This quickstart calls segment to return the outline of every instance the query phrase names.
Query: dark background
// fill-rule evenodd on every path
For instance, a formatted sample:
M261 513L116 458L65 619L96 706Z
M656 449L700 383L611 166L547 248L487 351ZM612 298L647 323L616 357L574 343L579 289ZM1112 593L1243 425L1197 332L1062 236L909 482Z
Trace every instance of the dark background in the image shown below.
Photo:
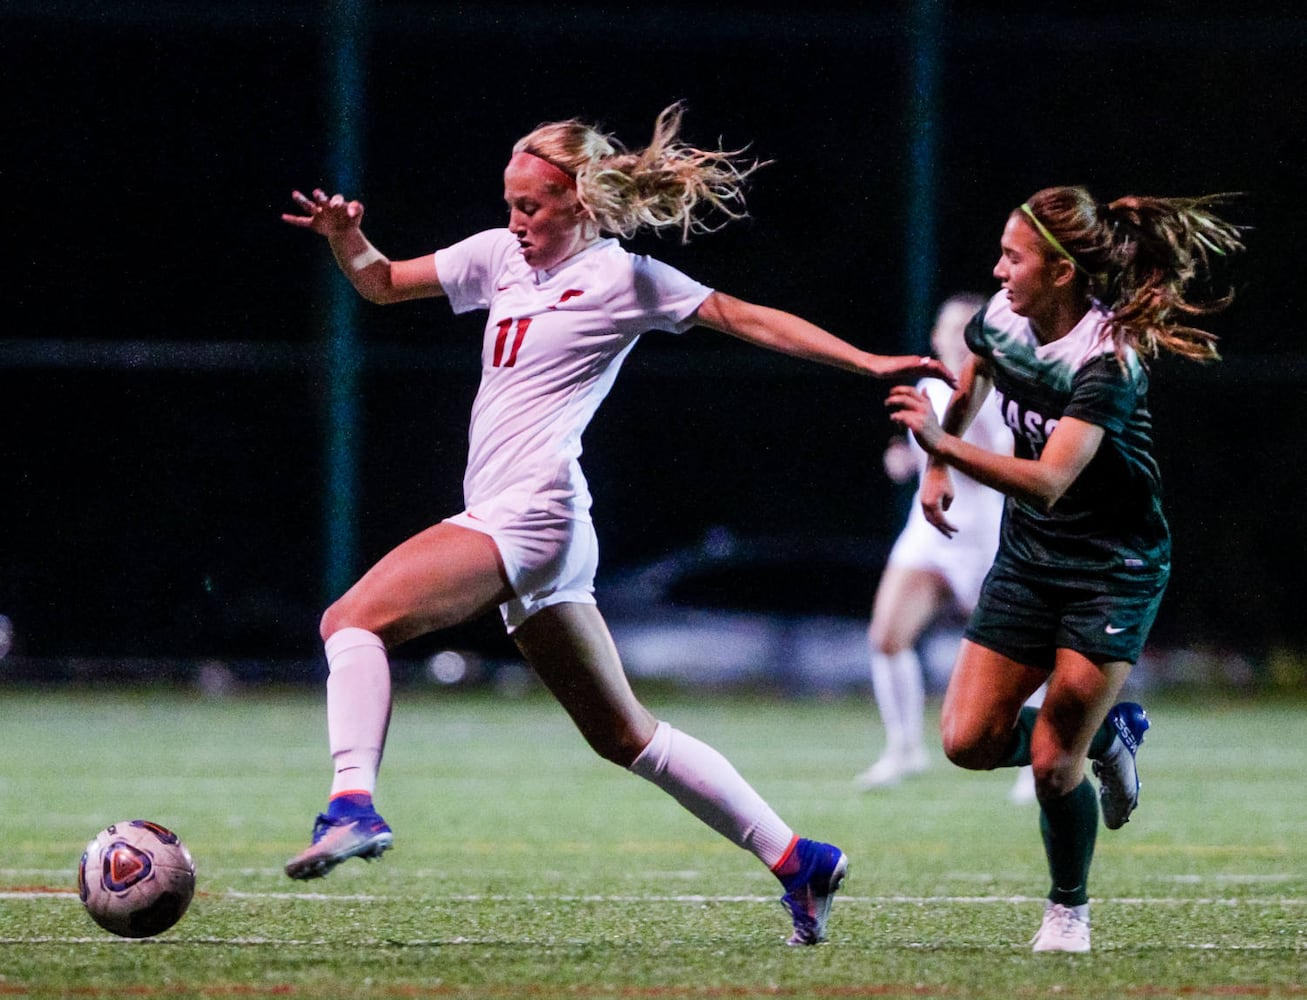
M331 187L342 106L360 146L356 195L367 204L366 231L392 257L416 256L505 220L499 178L511 143L543 120L581 115L639 146L662 106L685 99L687 137L700 144L746 145L773 164L755 176L748 220L688 245L649 238L634 243L723 291L800 313L862 346L887 353L922 349L926 332L905 307L908 264L922 245L912 234L909 100L912 11L908 4L814 5L766 13L749 4L555 5L372 3L358 44L362 88L341 94L333 70L332 4L230 3L0 3L5 258L0 353L0 605L27 656L314 656L317 613L328 599L326 381L322 347L334 277L322 241L280 223L291 188ZM1307 22L1296 3L1031 5L961 1L943 7L940 87L929 125L938 144L930 279L939 296L964 288L990 292L998 235L1009 210L1043 185L1083 182L1101 196L1245 192L1229 213L1250 229L1248 255L1230 267L1238 301L1216 321L1227 360L1210 368L1164 361L1156 366L1154 410L1176 544L1175 575L1155 636L1168 646L1227 648L1258 659L1307 647L1307 619L1296 601L1307 536L1301 286ZM585 439L605 569L638 562L725 526L739 532L894 537L908 497L883 477L879 454L891 434L880 384L756 351L701 329L678 339L654 333L638 347ZM357 312L366 365L359 385L357 570L404 537L457 509L482 316L456 317L439 301Z

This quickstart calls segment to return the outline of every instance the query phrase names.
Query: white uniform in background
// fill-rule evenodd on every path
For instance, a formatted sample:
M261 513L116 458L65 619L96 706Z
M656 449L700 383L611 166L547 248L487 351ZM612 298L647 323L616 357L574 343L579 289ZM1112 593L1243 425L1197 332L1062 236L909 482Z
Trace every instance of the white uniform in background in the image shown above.
M1005 497L1000 493L978 483L956 470L950 470L954 491L954 500L948 511L949 520L958 528L957 534L949 539L926 520L920 504L920 488L927 455L909 435L909 444L917 461L918 489L913 498L907 521L888 557L887 564L931 571L946 580L959 610L966 615L975 607L984 577L992 564L996 552ZM962 439L988 451L1009 454L1013 447L1012 436L992 395L983 405ZM953 390L941 380L928 379L916 387L928 397L937 415L942 415Z
M906 522L891 550L886 565L932 573L946 582L957 612L968 616L977 603L982 584L995 558L1005 501L1004 495L973 480L957 470L949 470L955 495L947 516L959 531L949 539L927 521L921 508L920 491L927 455L909 434L908 441L917 465L917 485ZM922 662L915 648L890 655L872 649L872 668L876 699L887 734L887 753L855 779L864 790L886 787L925 768L928 759L923 742L924 679ZM993 395L983 403L962 439L990 452L1011 454L1014 440ZM940 380L926 379L917 384L941 417L953 391ZM1015 802L1034 801L1033 775L1029 767L1020 768L1008 796ZM1037 705L1042 699L1042 688L1030 701Z

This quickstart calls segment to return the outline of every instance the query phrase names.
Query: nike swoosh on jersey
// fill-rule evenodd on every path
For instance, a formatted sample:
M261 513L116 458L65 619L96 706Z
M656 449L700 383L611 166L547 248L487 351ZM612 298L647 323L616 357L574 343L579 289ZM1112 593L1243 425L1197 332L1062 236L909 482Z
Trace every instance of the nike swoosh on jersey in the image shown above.
M551 310L557 309L558 306L564 304L570 299L584 295L584 290L578 289L566 289L560 297L557 303L548 307Z
M1105 632L1110 635L1120 634L1128 629L1125 627L1116 627L1108 624L1105 628Z

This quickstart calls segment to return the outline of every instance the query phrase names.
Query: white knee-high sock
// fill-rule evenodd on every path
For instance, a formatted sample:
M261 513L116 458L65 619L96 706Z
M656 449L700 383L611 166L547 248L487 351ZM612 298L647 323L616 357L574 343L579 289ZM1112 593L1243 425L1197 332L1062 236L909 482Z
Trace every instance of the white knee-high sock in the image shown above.
M373 794L384 747L391 706L391 682L389 665L384 644L375 634L360 628L345 628L331 635L324 644L330 673L327 682L327 700L329 745L334 767L331 796L349 791Z
M781 861L793 841L794 833L721 754L702 742L660 721L650 742L628 769L657 785L708 826L756 856L771 870Z
M924 683L922 666L915 650L908 648L894 654L888 654L872 649L871 668L874 696L886 730L886 749L891 752L903 752L921 747L923 743L924 711Z

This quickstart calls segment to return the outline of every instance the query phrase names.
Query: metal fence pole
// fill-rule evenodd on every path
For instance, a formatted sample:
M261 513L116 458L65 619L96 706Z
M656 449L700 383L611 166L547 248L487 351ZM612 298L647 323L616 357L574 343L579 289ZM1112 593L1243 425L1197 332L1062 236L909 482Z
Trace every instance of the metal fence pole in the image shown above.
M328 305L325 330L325 489L324 493L325 555L323 586L328 603L348 588L358 569L359 452L361 443L361 385L362 353L357 326L359 296L333 265L327 279ZM333 189L352 197L359 194L363 170L362 138L366 108L364 70L368 25L366 0L331 0L325 20L326 42L330 147L328 174Z
M937 131L941 115L938 94L942 63L942 33L948 0L913 0L909 33L910 58L907 118L909 124L908 147L909 165L905 246L908 250L905 280L906 322L903 347L909 353L927 353L936 297L936 273L938 268L936 203L937 167Z

